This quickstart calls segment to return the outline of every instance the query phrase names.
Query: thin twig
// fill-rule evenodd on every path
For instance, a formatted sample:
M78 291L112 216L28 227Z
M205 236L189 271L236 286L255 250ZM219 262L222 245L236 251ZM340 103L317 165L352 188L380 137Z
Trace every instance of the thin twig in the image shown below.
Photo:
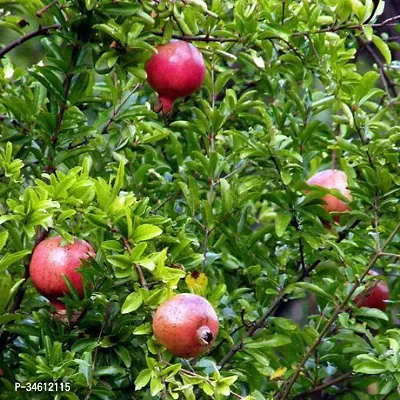
M364 46L367 51L371 56L378 66L381 72L381 75L383 83L390 98L391 96L392 98L392 93L396 98L399 94L397 89L396 84L390 77L385 69L385 65L374 49L370 43L360 37L358 39L360 43ZM392 92L391 94L388 89L386 86L390 86L389 87Z
M139 264L135 263L134 262L134 267L138 275L139 281L142 287L148 290L148 286L142 270ZM123 243L125 248L128 252L130 254L131 254L132 250L128 240L121 234L121 239Z
M346 380L360 377L362 375L357 375L352 372L348 372L324 383L314 387L308 390L303 392L298 395L294 396L293 400L303 400L309 396L315 393L320 392L325 389L329 387L333 386Z
M228 42L238 42L245 43L247 39L237 38L225 38L221 37L199 36L193 36L179 35L173 34L172 38L190 42L194 41L211 42L217 42L221 43ZM156 36L162 36L165 34L162 32L151 32Z
M221 361L219 364L221 370L225 366L234 355L244 347L244 343L245 339L254 336L255 332L264 326L267 319L272 316L275 311L284 299L285 297L284 291L282 291L275 300L271 307L266 311L259 321L256 322L244 335L239 342L235 344Z
M50 138L54 146L58 138L58 135L61 129L62 124L65 112L67 108L67 101L69 94L74 73L73 72L76 66L79 54L81 48L79 44L74 44L72 51L70 63L68 70L65 77L63 87L64 87L63 96L63 100L60 105L59 111L57 117L56 128L55 126L54 135Z
M390 391L390 392L385 395L382 396L381 399L378 400L387 400L392 394L396 392L397 388L394 388L394 389Z
M92 366L91 365L92 372L88 387L90 389L89 390L85 398L85 400L89 399L92 393L93 384L93 380L98 351L101 337L102 337L103 331L108 319L111 306L111 301L107 306L102 324L101 325L97 341L97 345L93 355Z
M2 58L9 52L20 45L29 40L33 38L38 36L49 35L51 30L57 30L61 28L62 27L58 24L54 24L48 26L40 27L35 31L29 33L19 38L5 47L1 50L0 51L0 59Z
M53 6L59 2L59 0L53 0L53 1L44 7L40 10L36 12L36 16L39 18L41 18L43 14L44 14Z
M295 32L290 36L304 36L312 34L318 34L322 33L335 32L343 30L362 30L364 27L369 26L373 28L378 28L386 26L390 26L397 25L394 21L400 20L400 15L398 15L385 20L381 23L369 24L347 25L336 26L308 32L304 31L299 32Z
M100 133L103 135L107 133L108 129L112 123L113 123L115 118L119 113L123 107L127 102L130 98L135 92L140 85L136 85L125 99L121 102L119 106L114 109L110 117L103 128L102 132Z
M382 256L387 256L396 258L400 258L400 254L388 253L382 253Z
M209 237L212 229L208 224L205 227L205 235L203 247L203 255L202 270L205 267L207 259L207 254L209 242ZM215 68L214 61L211 65L211 106L213 110L215 107L216 96L215 87ZM214 177L210 175L208 179L209 181L209 190L207 194L207 200L211 208L214 200ZM210 159L211 154L215 152L215 132L210 132L208 138L209 136L209 143L210 143L208 151L208 156Z
M164 374L161 378L163 384L162 397L165 400L169 399L168 398L166 382ZM158 356L160 364L161 363L163 363L163 360L162 355L160 351L158 351Z

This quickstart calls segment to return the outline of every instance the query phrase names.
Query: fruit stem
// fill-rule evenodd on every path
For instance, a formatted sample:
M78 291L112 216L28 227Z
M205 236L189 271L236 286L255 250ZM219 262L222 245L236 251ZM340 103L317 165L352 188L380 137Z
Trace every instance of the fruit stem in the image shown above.
M167 115L172 111L174 100L163 96L160 96L159 98L159 102L155 107L155 111L157 112L161 111L163 115Z
M56 309L56 312L63 312L67 309L66 308L65 304L59 301L55 301L51 303Z

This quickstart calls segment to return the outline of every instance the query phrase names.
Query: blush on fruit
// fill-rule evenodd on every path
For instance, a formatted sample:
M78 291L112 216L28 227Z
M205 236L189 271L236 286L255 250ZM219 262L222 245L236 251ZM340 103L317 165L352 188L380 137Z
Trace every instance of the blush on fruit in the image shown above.
M42 241L35 249L32 256L29 268L30 275L34 286L42 295L48 298L53 305L59 310L65 309L65 305L56 299L70 292L63 279L63 274L69 279L76 290L79 296L83 297L83 283L81 274L75 270L82 266L82 260L95 257L95 252L88 242L76 238L73 243L69 243L64 246L61 246L62 237L56 236Z
M156 47L159 53L153 55L146 65L147 80L149 84L159 95L159 104L157 111L161 110L163 114L168 114L172 110L174 101L178 98L189 96L201 87L205 77L206 69L203 57L199 50L192 44L184 41L172 40L169 44Z
M158 341L162 344L173 354L180 357L187 358L197 357L210 349L218 334L219 328L218 318L214 309L206 299L200 296L192 294L178 294L165 302L158 308L153 319L153 331Z
M352 197L349 190L347 188L348 183L346 174L342 171L334 169L328 169L330 170L321 171L314 175L307 181L308 185L315 185L329 189L336 189L340 191L342 195L351 201ZM345 202L330 194L323 197L325 203L322 207L328 212L343 212L351 209ZM338 216L334 216L334 221L338 223L341 217Z
M355 304L359 307L377 308L383 311L386 309L387 305L386 300L390 299L389 298L389 289L387 283L383 281L379 281L376 285L373 286L370 290L360 294L355 298ZM375 271L370 270L369 275L373 276L380 275Z

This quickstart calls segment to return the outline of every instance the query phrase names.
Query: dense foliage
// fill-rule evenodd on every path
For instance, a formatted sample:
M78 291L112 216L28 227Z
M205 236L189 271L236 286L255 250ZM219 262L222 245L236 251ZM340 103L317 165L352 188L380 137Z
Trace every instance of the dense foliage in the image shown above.
M396 314L400 295L399 266L399 143L398 64L391 59L390 38L374 33L377 27L396 24L397 17L376 24L385 2L366 0L173 0L113 1L108 0L0 1L0 304L0 399L219 399L226 398L267 399L312 398L329 399L398 399L400 382L400 331ZM192 292L206 297L219 314L220 333L212 350L196 359L186 360L171 356L154 338L151 326L154 310L174 293ZM75 291L64 297L68 315L61 315L34 289L28 275L32 248L47 236L61 235L67 243L75 236L92 243L98 257L82 266L86 294L81 300ZM192 42L203 54L208 69L204 85L192 97L176 100L173 114L164 116L153 111L158 97L146 82L145 64L158 46L174 38ZM306 186L306 180L316 172L332 167L345 171L353 199L337 225L323 208L323 196L330 192L347 201L338 191ZM372 267L389 283L390 297L386 311L355 306L353 299L376 282L376 276L367 275ZM44 382L70 383L70 390L49 391ZM35 391L15 390L15 384L38 383Z

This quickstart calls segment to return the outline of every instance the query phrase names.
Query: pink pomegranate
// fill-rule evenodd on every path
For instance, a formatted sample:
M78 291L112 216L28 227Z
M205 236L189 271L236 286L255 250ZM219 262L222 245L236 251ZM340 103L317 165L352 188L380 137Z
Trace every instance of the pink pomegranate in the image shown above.
M372 284L373 286L368 292L368 290L364 293L359 294L355 299L355 304L359 307L377 308L383 311L387 308L387 304L385 301L389 299L389 289L387 283L384 281L379 281L376 285ZM373 276L380 275L376 271L369 271L369 275Z
M323 187L329 189L339 189L340 193L351 201L352 197L349 190L347 188L347 177L345 173L341 171L334 169L331 169L319 172L310 178L307 182L310 185L315 185ZM351 208L343 201L332 195L329 194L323 197L324 202L325 200L324 209L328 212L343 212ZM340 217L336 216L334 218L335 222L339 222Z
M159 53L153 55L146 65L147 78L148 84L159 94L159 104L157 111L162 110L163 114L168 114L172 109L174 101L178 98L188 96L200 88L204 80L206 70L203 57L199 50L192 44L184 41L172 40L169 44L156 47Z
M212 306L207 300L200 296L192 294L178 294L165 302L158 308L153 319L153 330L157 340L167 348L172 354L186 358L196 357L208 350L214 342L218 334L219 328L218 318Z
M29 268L31 278L34 286L41 294L48 298L58 311L65 309L65 305L56 299L68 293L68 288L62 277L64 275L69 279L79 295L83 297L83 283L81 274L75 270L82 266L82 259L95 258L95 252L91 246L85 241L76 238L74 242L61 246L62 237L56 236L42 241L35 249L32 256Z

